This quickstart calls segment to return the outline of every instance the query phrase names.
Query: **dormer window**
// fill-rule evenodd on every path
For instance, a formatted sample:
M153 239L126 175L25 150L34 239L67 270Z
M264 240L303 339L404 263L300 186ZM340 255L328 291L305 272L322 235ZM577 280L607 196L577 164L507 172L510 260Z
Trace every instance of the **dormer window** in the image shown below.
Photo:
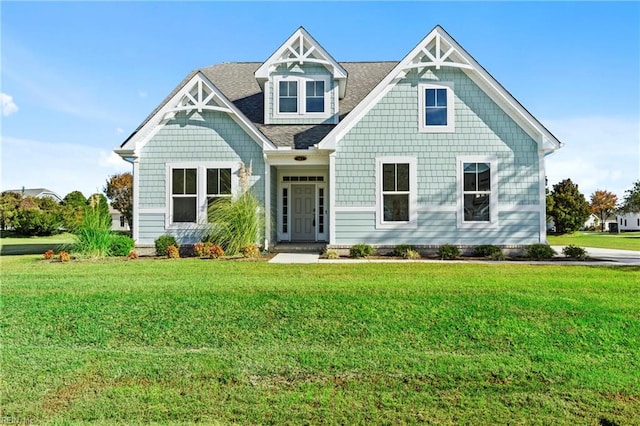
M419 129L421 132L442 133L454 132L455 128L454 117L455 119L453 85L454 84L446 82L433 82L435 83L421 84L418 86L419 94L418 98L419 102L418 108L419 118Z
M273 98L275 102L273 109L275 112L274 116L282 118L286 117L291 118L325 118L329 117L331 93L330 77L321 75L315 76L275 76L275 85L277 92Z

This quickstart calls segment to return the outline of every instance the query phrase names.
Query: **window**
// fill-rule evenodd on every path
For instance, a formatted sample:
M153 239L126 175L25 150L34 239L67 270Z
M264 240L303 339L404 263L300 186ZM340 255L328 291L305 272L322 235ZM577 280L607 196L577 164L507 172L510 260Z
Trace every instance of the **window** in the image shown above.
M279 81L279 96L278 111L281 113L296 113L298 110L298 96L297 92L298 82L296 81Z
M276 76L275 79L277 92L274 97L276 104L274 107L274 116L282 118L286 117L291 118L292 116L300 119L302 115L308 115L315 118L329 118L331 93L330 81L328 76Z
M206 170L207 176L207 205L209 206L214 202L222 198L231 196L231 168L214 168Z
M453 87L452 83L432 83L419 85L419 109L419 122L420 130L424 132L452 132L455 130L454 125L454 104Z
M417 224L417 208L416 159L412 157L386 157L377 159L377 217L376 224L378 228L388 227L393 228L404 227L415 228Z
M166 222L172 228L189 228L195 225L203 225L207 224L208 206L224 197L231 197L238 185L237 178L237 172L239 168L239 163L231 162L181 162L167 164L167 197Z
M124 216L120 216L120 227L123 228L125 227L125 218Z
M324 96L325 98L324 89L324 81L306 81L306 112L316 112L320 113L324 112Z
M177 168L172 170L172 192L173 210L172 212L173 222L178 223L191 222L195 223L197 218L197 169L193 168Z
M492 157L467 157L458 159L458 183L459 187L458 210L458 225L463 227L476 226L490 226L497 225L497 214L496 210L497 187L496 160Z

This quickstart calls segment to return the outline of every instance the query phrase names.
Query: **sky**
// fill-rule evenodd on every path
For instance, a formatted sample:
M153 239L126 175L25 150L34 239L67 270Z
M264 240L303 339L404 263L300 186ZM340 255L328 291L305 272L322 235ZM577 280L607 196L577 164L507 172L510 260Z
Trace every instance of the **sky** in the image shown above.
M614 192L620 199L640 176L640 2L329 2L4 2L0 3L0 99L1 173L0 190L45 187L63 195L78 189L87 196L102 190L109 175L131 170L131 166L112 153L191 70L221 62L264 61L301 25L338 61L365 61L400 60L438 23L562 142L565 146L547 159L548 186L570 177L587 198L598 188Z

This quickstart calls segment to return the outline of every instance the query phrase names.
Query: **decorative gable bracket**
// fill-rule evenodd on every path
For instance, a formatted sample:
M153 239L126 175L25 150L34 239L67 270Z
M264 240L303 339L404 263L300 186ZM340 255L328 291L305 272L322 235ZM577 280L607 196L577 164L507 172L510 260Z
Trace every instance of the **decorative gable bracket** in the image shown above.
M279 65L286 64L297 64L302 65L306 63L311 63L323 65L332 75L334 79L338 81L340 92L340 98L344 97L346 89L346 81L348 73L303 27L301 27L289 37L255 72L255 76L263 91L265 82L268 81L270 74L274 72Z
M442 67L453 67L472 70L473 66L460 52L437 31L431 33L431 40L425 40L422 45L414 55L403 68L405 72L416 68L420 73L423 69L434 66L437 71Z
M214 88L200 78L195 78L192 82L191 86L186 86L183 90L183 96L179 98L175 104L165 111L165 114L173 113L181 111L185 111L189 113L194 110L201 112L204 110L218 111L233 114L234 112L229 108L224 106L221 98Z

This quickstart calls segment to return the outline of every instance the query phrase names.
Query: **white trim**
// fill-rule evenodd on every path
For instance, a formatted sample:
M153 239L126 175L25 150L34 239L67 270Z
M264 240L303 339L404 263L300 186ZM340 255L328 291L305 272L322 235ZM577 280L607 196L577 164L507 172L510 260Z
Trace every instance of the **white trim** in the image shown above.
M311 119L315 118L319 119L330 118L335 112L331 111L331 98L334 91L332 86L330 77L326 75L275 75L273 79L274 92L273 101L272 115L274 119L303 119L307 118ZM324 82L325 91L324 92L324 112L306 112L306 83L310 81L315 82L320 81ZM297 112L279 112L279 89L281 81L290 82L294 81L298 83L297 93Z
M240 189L240 184L238 174L240 167L240 162L230 161L209 161L205 162L189 161L184 161L180 162L171 162L165 163L165 207L165 229L201 229L207 226L207 205L206 182L206 169L221 169L226 168L231 169L231 197L237 196ZM196 222L184 222L172 223L173 204L172 187L172 170L180 168L197 169L196 206Z
M139 172L139 158L135 157L133 160L133 201L132 212L133 218L132 223L133 227L132 232L132 238L135 242L139 241L139 223L140 204L139 183L140 179Z
M455 105L454 86L453 82L432 82L430 83L422 83L418 85L418 106L417 110L418 114L419 132L428 133L451 133L455 132ZM447 107L447 125L427 125L425 122L426 117L425 112L425 94L427 89L446 89Z
M386 157L376 157L376 229L417 229L417 194L418 190L417 183L417 158L406 156L390 156ZM383 177L382 168L383 164L404 164L409 163L409 202L409 220L405 222L390 222L384 221L383 200Z
M485 92L501 106L506 113L526 130L533 129L533 139L539 144L539 148L549 151L553 151L562 147L562 143L552 134L534 117L455 41L442 27L437 26L395 67L344 119L316 145L321 149L335 149L336 143L360 121L378 102L388 91L406 76L407 70L416 65L415 60L418 56L425 54L424 49L428 49L432 44L444 41L454 49L457 63L467 63L471 65L470 69L462 69L474 82L483 81L484 85L479 85ZM434 66L438 68L437 60L419 64L427 68ZM440 66L449 66L449 62L441 62ZM450 57L451 53L445 52L445 58Z
M271 219L272 221L271 213L271 172L269 163L266 155L264 155L264 168L265 166L264 181L265 186L264 190L265 212L265 225L264 246L264 250L269 250L269 242L271 235Z
M329 153L329 177L328 181L329 203L329 244L334 244L336 240L335 212L336 199L335 195L336 185L336 152Z
M476 156L456 156L457 170L456 186L457 224L457 228L494 228L498 227L498 190L499 186L497 168L497 157L493 156L485 156L480 155ZM490 163L490 183L489 216L490 220L488 222L464 221L464 192L463 188L464 176L464 163Z
M538 208L540 219L539 227L540 225L539 236L539 243L543 244L547 242L547 233L546 210L546 174L545 151L541 149L538 151L539 171L538 186L539 184L539 204Z

